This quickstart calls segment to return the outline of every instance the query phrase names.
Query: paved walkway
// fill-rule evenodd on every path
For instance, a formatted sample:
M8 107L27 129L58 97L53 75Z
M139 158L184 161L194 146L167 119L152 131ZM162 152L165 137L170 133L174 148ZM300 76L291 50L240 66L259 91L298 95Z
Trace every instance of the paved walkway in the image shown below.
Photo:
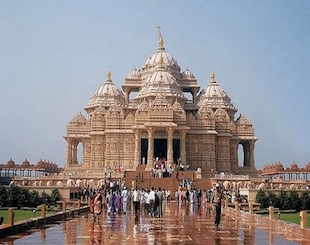
M164 214L162 218L153 218L146 214L141 213L137 219L130 214L124 215L108 216L105 211L98 222L93 222L90 215L83 216L64 222L47 226L43 228L29 231L29 233L12 236L0 241L0 245L33 245L40 244L48 245L63 244L67 245L106 244L128 244L145 245L152 244L156 245L173 244L199 244L210 245L214 244L221 245L243 244L250 245L256 244L260 245L279 244L287 245L294 244L310 244L310 240L304 239L300 240L298 234L293 235L289 234L281 233L267 225L261 227L254 221L248 221L241 218L233 219L228 216L222 216L221 231L216 231L214 227L212 214L209 214L208 209L204 207L199 208L195 205L180 206L176 203L164 204Z

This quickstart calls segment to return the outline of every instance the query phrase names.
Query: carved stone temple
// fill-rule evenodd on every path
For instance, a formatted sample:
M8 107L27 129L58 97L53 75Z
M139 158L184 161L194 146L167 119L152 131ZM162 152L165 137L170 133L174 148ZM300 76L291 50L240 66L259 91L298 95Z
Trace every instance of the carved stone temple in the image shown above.
M257 139L254 134L254 128L244 115L234 118L237 111L230 98L218 84L213 72L209 82L203 81L207 86L201 89L193 73L187 68L182 71L176 59L165 50L163 38L159 32L158 49L148 58L140 69L134 69L126 78L121 90L113 83L111 73L108 72L106 80L94 93L85 107L86 117L80 113L68 123L65 138L67 145L67 155L65 172L77 171L91 174L102 173L107 168L111 169L134 170L140 165L145 165L145 170L152 169L155 161L162 158L168 165L179 164L189 165L191 170L201 169L201 173L240 173L245 174L256 173L254 161L254 146ZM238 149L243 150L243 157L239 156Z

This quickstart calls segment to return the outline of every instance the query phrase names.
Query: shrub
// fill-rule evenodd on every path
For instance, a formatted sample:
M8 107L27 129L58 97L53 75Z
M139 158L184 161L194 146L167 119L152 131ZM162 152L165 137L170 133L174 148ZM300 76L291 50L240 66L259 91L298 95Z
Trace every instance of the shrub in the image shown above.
M301 210L310 210L310 198L308 190L304 192L303 192L300 198L301 202Z
M260 203L261 204L261 208L267 208L269 205L269 200L266 194L263 190L260 189L257 194L256 197L256 202Z
M6 188L4 186L0 185L0 207L6 206L7 198L8 193L7 192Z
M60 196L58 191L57 189L53 189L52 193L51 194L50 201L51 199L51 205L55 205L58 203L56 202L60 200Z

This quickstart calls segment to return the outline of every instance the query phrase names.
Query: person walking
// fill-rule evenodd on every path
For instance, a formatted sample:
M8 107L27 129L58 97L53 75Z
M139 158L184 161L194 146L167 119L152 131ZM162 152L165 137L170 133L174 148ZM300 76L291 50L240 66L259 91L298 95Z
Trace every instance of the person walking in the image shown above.
M155 217L155 213L156 209L155 204L155 192L154 187L151 187L151 189L149 193L149 201L150 213L152 217Z
M102 211L102 196L100 192L97 192L99 193L95 196L94 201L94 220L96 220L96 218L99 220L100 215Z
M140 204L140 193L136 185L136 187L133 192L132 195L133 202L134 208L134 214L137 219L138 215L138 212Z
M122 201L123 205L123 211L125 215L127 213L127 209L129 200L129 193L126 186L123 189L122 193L121 194Z
M121 191L117 190L115 196L114 202L115 208L115 210L117 214L120 214L121 206L121 197L120 192Z
M217 230L221 229L219 227L221 216L221 203L223 198L223 194L219 183L216 183L216 187L212 194L211 201L212 204L215 209L215 220L214 222L216 230Z
M162 205L164 197L163 196L163 190L162 192L161 187L159 187L157 192L158 200L158 206L157 210L158 214L158 217L162 217L163 213L163 210Z

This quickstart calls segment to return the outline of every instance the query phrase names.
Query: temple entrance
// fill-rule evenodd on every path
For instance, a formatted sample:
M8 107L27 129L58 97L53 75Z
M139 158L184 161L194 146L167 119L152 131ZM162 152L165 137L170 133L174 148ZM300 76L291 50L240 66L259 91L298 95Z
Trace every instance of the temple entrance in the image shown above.
M179 162L177 161L180 157L180 139L173 139L173 162L175 163Z
M167 161L167 139L154 139L154 158L158 157L159 159L163 159L164 157ZM148 147L148 139L141 139L141 164L147 165ZM173 139L173 162L176 163L177 163L177 161L180 157L180 139Z
M167 139L154 139L154 158L163 159L164 157L167 161Z
M148 139L141 139L141 162L142 160L141 164L143 165L146 165L147 163L148 147Z

